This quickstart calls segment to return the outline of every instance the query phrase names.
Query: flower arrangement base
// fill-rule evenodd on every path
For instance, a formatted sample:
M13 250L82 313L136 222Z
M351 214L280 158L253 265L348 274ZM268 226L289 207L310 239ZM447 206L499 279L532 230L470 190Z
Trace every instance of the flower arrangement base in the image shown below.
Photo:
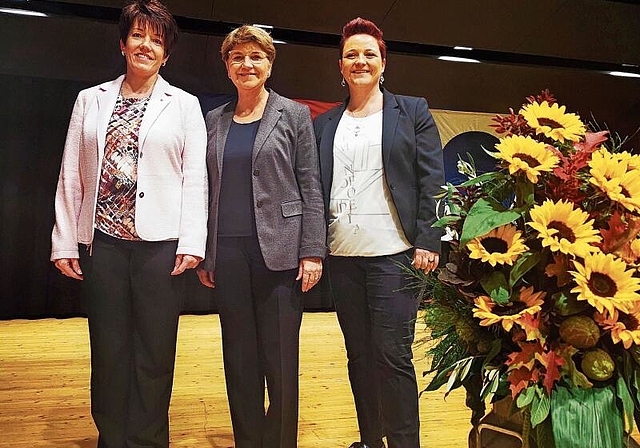
M522 412L511 413L511 407L512 401L510 396L494 403L491 411L480 420L479 424L472 429L469 438L469 448L519 448L523 446L522 429Z

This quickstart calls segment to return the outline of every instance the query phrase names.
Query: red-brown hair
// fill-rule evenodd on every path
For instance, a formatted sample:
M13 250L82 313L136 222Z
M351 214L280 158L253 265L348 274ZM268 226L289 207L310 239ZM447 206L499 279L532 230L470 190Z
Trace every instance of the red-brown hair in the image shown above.
M341 58L345 43L348 38L354 35L361 34L371 35L377 41L382 59L386 59L386 44L383 38L383 33L377 25L371 21L358 17L348 22L343 28L340 44L340 52Z

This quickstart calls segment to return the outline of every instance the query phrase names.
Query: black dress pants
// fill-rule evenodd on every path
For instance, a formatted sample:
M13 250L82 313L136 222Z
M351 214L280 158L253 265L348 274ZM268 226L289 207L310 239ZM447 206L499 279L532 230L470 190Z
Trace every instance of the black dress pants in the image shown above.
M361 441L372 447L382 446L382 438L386 435L389 448L415 448L420 447L417 381L412 360L412 348L418 304L415 291L406 288L407 278L396 263L409 264L408 251L397 255L376 257L346 257L330 256L328 262L329 277L338 318L344 337L348 360L348 371L356 408L361 437Z
M215 279L216 287L215 291L222 330L222 342L227 392L236 448L293 448L297 447L298 425L298 376L300 325L302 321L302 294L299 290L300 284L296 282L297 269L282 271L271 271L266 267L256 236L246 237L219 237L216 258ZM265 411L265 379L270 404Z
M182 278L169 276L174 264L177 245L175 241L160 242L126 241L111 237L96 231L91 255L81 248L81 266L84 272L83 293L88 316L91 351L91 401L92 415L99 433L98 448L167 448L169 444L169 427L168 412L172 388L178 323L182 297Z
M266 267L256 236L248 237L218 237L215 274L215 292L221 322L224 364L228 397L236 448L295 448L297 444L298 400L299 334L303 310L300 284L295 281L297 269L282 271L271 271ZM265 411L265 379L269 404Z

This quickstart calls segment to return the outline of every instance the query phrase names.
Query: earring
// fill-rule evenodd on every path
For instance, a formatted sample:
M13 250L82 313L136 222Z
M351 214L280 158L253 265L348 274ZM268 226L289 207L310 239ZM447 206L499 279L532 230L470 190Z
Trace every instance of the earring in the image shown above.
M125 55L124 51L121 51L121 55L124 56L125 56Z
M162 66L166 66L166 61L162 63Z
M344 86L345 88L346 84L344 77L343 76L341 83L340 83L343 88Z
M380 81L379 81L381 85L383 84L384 80L384 76L385 75L381 74L380 79Z

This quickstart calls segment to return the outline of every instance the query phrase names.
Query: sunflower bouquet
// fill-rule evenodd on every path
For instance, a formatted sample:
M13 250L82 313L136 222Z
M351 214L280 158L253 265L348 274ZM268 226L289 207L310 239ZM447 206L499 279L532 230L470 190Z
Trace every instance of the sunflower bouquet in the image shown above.
M435 225L447 229L449 253L435 277L413 273L423 293L424 315L434 344L430 347L432 380L426 390L465 388L474 426L485 416L485 403L509 396L512 400L512 411L520 415L525 446L614 448L629 445L634 423L640 422L640 157L623 150L626 140L605 130L590 129L577 115L566 111L547 90L529 98L519 111L494 117L496 131L503 136L495 147L484 149L497 160L495 172L477 173L472 159L459 161L457 169L469 179L459 185L448 184L442 198L445 212Z

